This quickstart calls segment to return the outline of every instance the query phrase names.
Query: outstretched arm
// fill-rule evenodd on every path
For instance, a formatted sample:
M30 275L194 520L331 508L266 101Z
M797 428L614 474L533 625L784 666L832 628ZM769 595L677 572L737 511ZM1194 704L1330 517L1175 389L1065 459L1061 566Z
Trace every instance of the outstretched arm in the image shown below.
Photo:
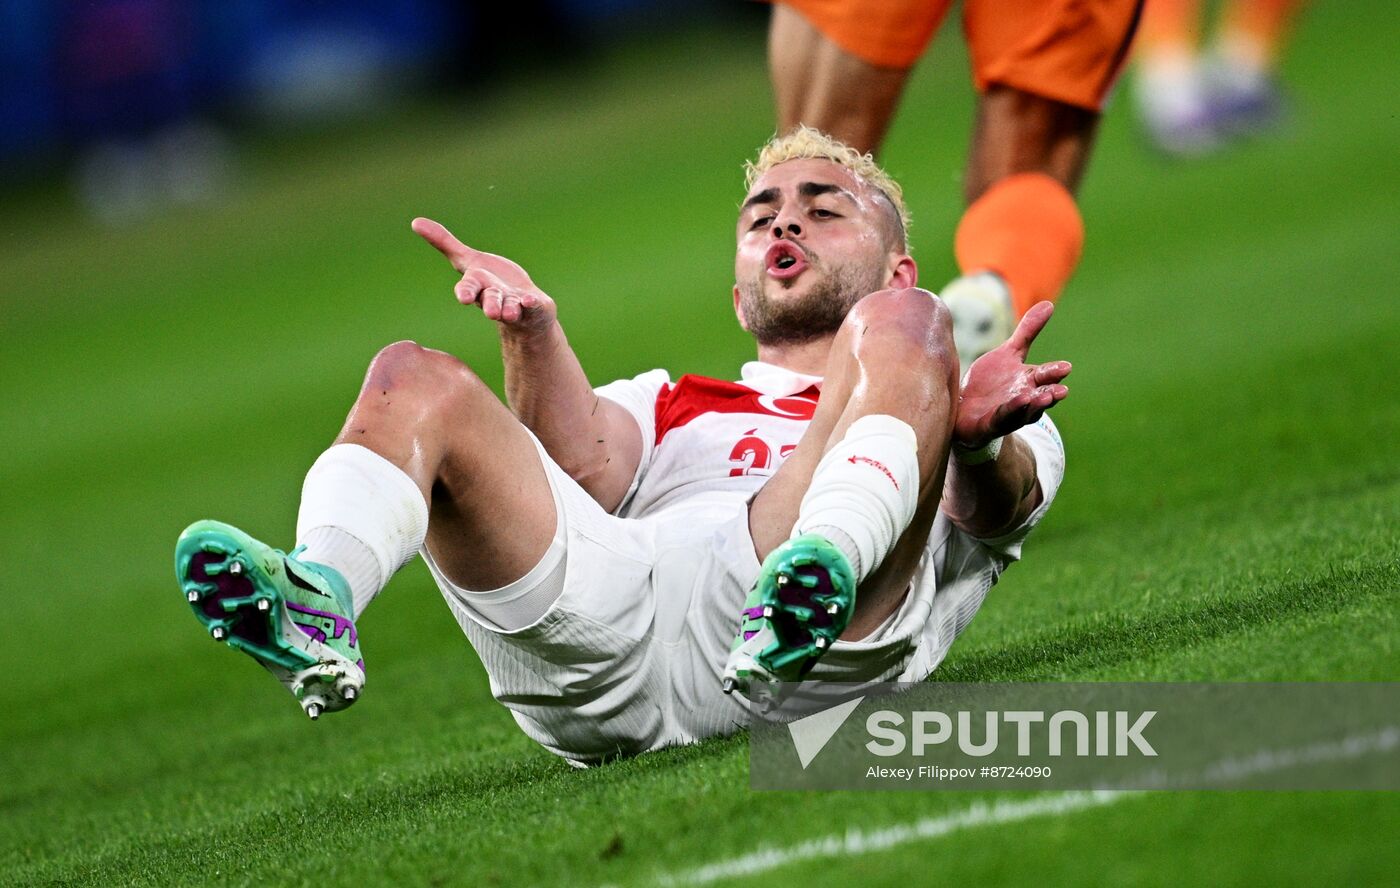
M1062 381L1072 369L1068 362L1056 361L1038 365L1025 363L1030 347L1053 313L1052 303L1041 302L1027 312L1008 341L975 361L963 381L941 508L957 526L972 536L985 539L999 536L1022 524L1043 500L1031 448L1013 433L1034 422L1069 393ZM1002 442L998 457L969 466L959 455L982 448L999 438Z
M549 455L608 511L615 509L627 492L641 457L642 439L635 421L622 406L595 395L559 323L554 301L533 283L524 270L510 259L469 248L436 221L418 217L412 229L445 256L462 277L453 290L463 305L479 305L486 316L499 323L508 404L519 420L539 438Z

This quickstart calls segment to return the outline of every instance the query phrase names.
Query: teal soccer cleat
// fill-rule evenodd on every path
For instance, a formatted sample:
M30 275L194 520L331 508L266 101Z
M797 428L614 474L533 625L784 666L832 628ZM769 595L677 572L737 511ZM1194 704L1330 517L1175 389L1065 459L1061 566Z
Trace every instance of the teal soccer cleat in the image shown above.
M807 534L786 541L771 552L765 560L742 613L740 631L736 637L720 682L726 695L737 690L746 694L753 682L796 681L804 677L850 623L855 604L856 579L846 556L822 536Z
M361 695L365 680L348 585L338 572L326 566L298 560L295 551L290 555L261 543L231 525L215 521L199 521L186 528L177 542L175 561L177 580L197 619L214 639L251 655L290 690L313 721L323 712L345 709Z

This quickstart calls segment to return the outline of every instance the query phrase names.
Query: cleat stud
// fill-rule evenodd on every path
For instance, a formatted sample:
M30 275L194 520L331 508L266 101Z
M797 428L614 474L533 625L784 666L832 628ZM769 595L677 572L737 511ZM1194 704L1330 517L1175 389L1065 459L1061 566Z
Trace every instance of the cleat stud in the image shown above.
M309 718L313 721L317 721L323 708L317 703L313 702L306 705L305 710Z
M234 560L229 563L228 567L228 571L231 575L238 576L243 573L243 566L241 562Z
M351 686L346 688L342 695L347 702L352 702L358 698L358 690L353 686Z
M790 580L789 576L785 574L779 574L776 579L776 585L780 586L784 586L788 584Z
M768 605L763 608L762 613L763 618L771 618L775 615L775 610L773 606Z
M722 679L721 686L722 691L727 695L731 694L737 687L737 681L733 678L727 678Z
M267 599L259 599L257 602L256 607L259 612L268 612L271 608L271 602Z
M192 589L187 592L187 601L191 603L197 603L200 599L200 592Z
M834 615L839 611L839 605L833 601L826 606L826 613Z
M829 645L828 641L825 637L819 636L815 640L815 645L818 650L826 650Z
M225 627L217 626L211 629L211 636L216 641L223 641L227 634Z

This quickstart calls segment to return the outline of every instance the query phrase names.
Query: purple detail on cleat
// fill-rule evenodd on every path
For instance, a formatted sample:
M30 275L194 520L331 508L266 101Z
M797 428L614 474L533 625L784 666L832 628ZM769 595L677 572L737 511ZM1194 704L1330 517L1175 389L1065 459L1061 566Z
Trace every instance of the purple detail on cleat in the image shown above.
M745 608L741 614L741 620L752 620L763 619L764 606L760 606ZM744 641L747 641L757 634L757 631L743 630L741 634Z
M816 598L831 595L835 590L827 570L817 566L802 566L792 569L795 576L811 576L818 581L814 587L808 588L800 582L791 582L780 588L777 595L782 604L803 606L813 612L808 624L814 628L824 628L835 623L832 615L828 614L823 606L816 602Z
M327 618L334 621L334 633L332 637L338 639L347 631L349 632L349 645L357 645L357 633L352 622L339 615L296 604L289 601L285 605L290 609L300 613ZM299 624L305 631L309 627ZM317 640L324 640L326 634L322 633L322 638Z
M363 674L364 670L365 672L365 667L363 659L359 659L356 664Z
M812 630L828 628L834 624L834 618L816 599L835 593L835 588L826 569L818 565L805 564L789 568L795 579L809 577L816 579L815 585L809 588L801 581L789 582L776 588L779 606L769 622L781 645L786 648L795 648L810 644L813 640ZM809 619L804 622L795 617L792 608L800 608L809 611Z
M315 641L319 643L326 641L327 636L320 628L311 625L299 623L294 623L301 631Z
M243 619L243 610L237 610L231 613L224 609L223 602L229 599L247 599L254 595L254 585L246 574L236 576L225 569L210 575L206 568L211 565L222 565L228 560L228 556L199 550L191 557L188 570L188 578L200 583L213 584L216 588L214 592L205 596L198 605L205 616L215 621L232 620L232 624L227 628L230 634L259 647L267 647L269 639L267 619Z

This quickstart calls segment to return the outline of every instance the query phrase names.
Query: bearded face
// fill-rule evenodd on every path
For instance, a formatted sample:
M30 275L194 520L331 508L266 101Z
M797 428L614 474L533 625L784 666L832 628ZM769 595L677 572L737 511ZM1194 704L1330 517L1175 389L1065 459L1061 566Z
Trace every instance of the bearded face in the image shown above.
M754 181L740 210L736 230L734 305L746 330L755 337L761 349L805 344L832 337L856 302L898 280L901 286L911 286L916 279L914 268L904 249L896 212L889 199L839 163L824 158L804 158L775 164Z
M765 283L773 284L764 270L737 282L740 309L747 329L759 344L765 346L799 344L835 334L854 305L867 295L882 288L886 271L882 263L862 262L829 266L808 248L806 256L809 268L806 274L814 278L805 289L792 287L793 281L785 281L772 292L765 290Z

